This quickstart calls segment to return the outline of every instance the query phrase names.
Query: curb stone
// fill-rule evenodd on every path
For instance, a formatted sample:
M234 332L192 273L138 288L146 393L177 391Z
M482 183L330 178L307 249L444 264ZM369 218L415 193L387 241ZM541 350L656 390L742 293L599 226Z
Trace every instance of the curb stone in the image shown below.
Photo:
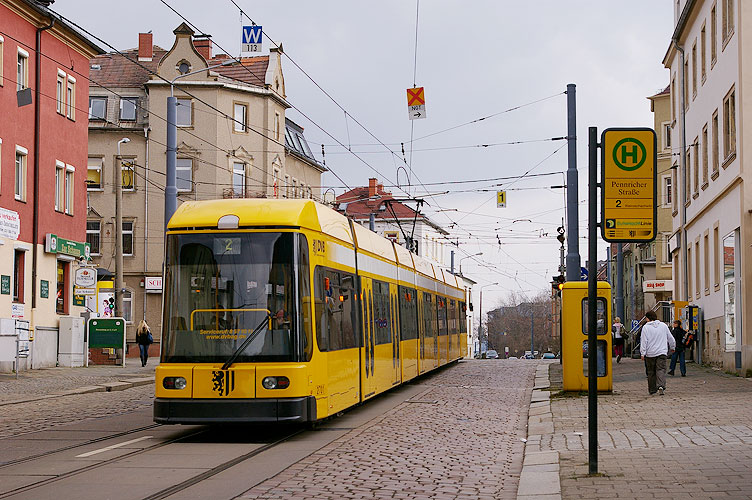
M140 377L138 378L125 378L121 381L104 383L100 385L87 386L66 390L51 394L41 395L37 395L32 397L3 401L0 402L0 406L27 403L48 399L99 392L107 392L120 391L140 386L153 384L156 380L152 377Z
M561 500L561 487L559 473L559 451L540 451L541 435L553 433L553 417L550 405L550 391L539 390L550 387L548 372L549 363L538 365L536 371L535 380L529 408L528 425L528 436L525 446L523 464L517 494L517 500Z

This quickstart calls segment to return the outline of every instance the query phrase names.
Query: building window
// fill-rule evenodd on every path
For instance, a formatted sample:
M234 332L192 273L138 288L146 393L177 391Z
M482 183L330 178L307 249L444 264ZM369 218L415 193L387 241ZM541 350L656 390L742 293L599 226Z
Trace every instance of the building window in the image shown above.
M65 182L64 186L65 202L65 213L71 215L73 214L74 195L74 176L75 168L67 164L65 172Z
M704 289L706 296L710 291L710 269L709 262L710 264L709 241L709 236L707 231L706 231L703 238L704 270Z
M707 122L702 130L702 186L706 187L708 183L708 127Z
M274 137L276 141L280 141L280 114L277 112L275 112L274 131Z
M290 198L291 196L291 187L290 176L285 174L284 179L284 193L283 197L286 198Z
M247 105L243 104L235 103L234 106L234 132L247 132Z
M176 158L176 186L178 192L191 192L193 187L192 182L192 176L193 160L189 158Z
M670 92L671 98L671 115L672 121L676 121L676 92L675 77L672 77L671 82Z
M697 94L697 44L696 39L692 47L692 51L691 55L692 61L692 84L693 100Z
M693 282L692 277L692 246L690 242L687 247L686 260L687 258L687 286L688 296L687 300L691 300L693 293L692 286Z
M726 236L723 241L723 245L724 307L726 342L726 351L732 351L737 349L736 309L737 285L736 274L737 274L735 254L736 254L736 246L737 232L735 231Z
M134 240L134 221L122 221L122 238L123 256L133 256Z
M192 100L185 98L177 98L176 122L176 126L183 127L188 127L192 126Z
M671 150L671 122L662 122L662 132L663 150Z
M233 162L233 197L238 198L245 198L246 176L246 167L245 163L239 162Z
M667 207L672 205L672 180L671 176L667 175L663 177L663 205Z
M724 46L734 33L734 9L733 5L736 0L721 0L722 6L722 35Z
M689 95L689 60L685 61L683 77L684 79L684 86L683 84L684 92L684 102L685 112L689 107L689 100L690 102Z
M25 252L20 250L14 250L13 287L13 295L12 302L23 303L24 301L24 281L25 259Z
M125 320L129 324L133 323L132 291L126 289L122 292L123 294L122 300L123 306L122 316Z
M0 86L1 88L4 84L3 73L3 63L4 43L4 39L1 35L0 38Z
M24 148L16 145L15 170L15 180L14 195L16 200L22 201L26 201L26 191L27 159L28 151Z
M102 183L101 185L103 158L88 158L87 177L86 181L87 189L93 191L102 190Z
M135 121L137 116L137 106L138 98L128 97L126 98L120 98L120 121Z
M66 117L72 120L75 120L75 87L76 81L74 77L68 76L67 80L66 109Z
M691 174L692 156L691 151L688 147L686 155L686 162L684 170L685 185L684 194L684 200L685 204L689 202L691 198L690 194L691 192Z
M718 174L719 164L719 148L718 144L719 138L719 131L718 110L716 109L712 116L712 145L711 149L712 163L712 171L714 174Z
M90 255L101 255L101 220L87 220L86 227L86 241L90 246Z
M279 193L280 185L279 187L280 175L280 169L278 168L273 168L273 197L275 198L279 198Z
M700 258L701 260L699 239L695 241L695 250L694 254L695 260L695 294L696 298L699 298L702 286L700 280Z
M56 89L56 109L57 113L65 115L66 89L66 75L64 71L58 70Z
M89 98L89 120L106 120L107 97L94 96Z
M704 85L706 78L706 28L704 23L701 29L701 55L700 59L701 63L701 80Z
M135 191L135 167L136 161L135 157L132 158L122 158L119 160L121 165L121 187L123 191Z
M728 159L735 152L736 142L735 106L735 91L733 88L724 99L723 105L724 135L724 159Z
M713 262L714 286L716 290L720 288L720 252L719 247L720 243L719 236L719 226L717 222L713 228L713 251L714 255Z
M717 58L717 14L716 5L714 4L711 9L711 59L711 70Z
M68 298L69 294L67 285L69 270L69 263L62 261L57 261L57 275L56 298L56 314L68 314Z
M292 180L292 198L298 198L298 180L294 178Z
M17 87L17 91L21 91L28 87L28 63L29 53L18 46L17 61L17 74L16 79Z
M699 191L699 157L698 153L699 149L699 138L696 137L692 146L693 152L692 151L693 159L693 174L694 192L696 195Z
M56 211L63 212L63 200L64 194L63 187L65 171L65 165L61 162L56 162L55 177L55 202L54 207Z

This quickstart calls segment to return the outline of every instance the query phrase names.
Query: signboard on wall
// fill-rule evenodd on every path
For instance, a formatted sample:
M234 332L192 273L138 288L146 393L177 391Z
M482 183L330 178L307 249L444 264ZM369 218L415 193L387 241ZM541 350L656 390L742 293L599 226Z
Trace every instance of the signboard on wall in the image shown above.
M18 213L14 211L2 208L0 208L0 236L14 240L18 239L20 232L20 217Z
M160 276L158 277L146 277L144 280L144 285L146 293L162 293L162 277Z

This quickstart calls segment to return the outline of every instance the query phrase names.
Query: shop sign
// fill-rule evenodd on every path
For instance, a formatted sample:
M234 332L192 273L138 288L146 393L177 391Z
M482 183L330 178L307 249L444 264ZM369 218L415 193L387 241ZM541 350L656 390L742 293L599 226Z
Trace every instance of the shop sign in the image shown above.
M86 297L83 295L74 295L73 298L73 306L82 306L82 307L86 306Z
M145 285L145 291L148 293L160 293L162 290L162 276L158 277L146 277L144 285Z
M97 273L95 268L89 267L83 267L75 270L75 276L74 283L76 287L91 288L96 287L97 277Z
M45 240L45 251L48 253L64 254L76 258L84 258L88 261L90 258L90 247L89 243L79 242L63 238L51 233L47 233Z
M10 295L10 291L11 287L10 285L11 281L9 275L4 275L0 276L0 294L5 295Z
M643 282L643 291L648 293L668 291L673 291L673 280L647 280Z
M20 232L20 217L18 213L14 211L2 208L0 208L0 236L14 240L18 239Z
M24 316L25 311L24 304L22 303L12 303L11 308L11 317L14 318L23 318Z
M41 298L48 298L49 296L49 281L45 280L41 280L40 283L40 294Z

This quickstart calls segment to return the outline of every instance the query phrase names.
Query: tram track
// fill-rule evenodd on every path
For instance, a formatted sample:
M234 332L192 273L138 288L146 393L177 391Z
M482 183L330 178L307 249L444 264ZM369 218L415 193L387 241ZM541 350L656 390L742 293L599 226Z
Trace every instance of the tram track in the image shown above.
M57 475L53 477L36 482L32 484L14 489L6 492L0 493L0 499L11 497L47 485L64 480L83 473L114 463L123 459L139 455L201 434L209 432L212 429L204 428L196 431L187 433L175 438L164 441L145 448L134 450L118 457L84 466L75 470ZM59 452L77 448L85 444L71 446L55 452L40 454L44 456ZM138 431L134 430L121 433L121 435L131 434ZM119 436L108 436L110 437L99 438L94 442ZM145 426L142 430L159 426L159 423L152 426ZM19 460L23 462L34 459L29 457ZM11 464L5 464L4 467L6 467Z

